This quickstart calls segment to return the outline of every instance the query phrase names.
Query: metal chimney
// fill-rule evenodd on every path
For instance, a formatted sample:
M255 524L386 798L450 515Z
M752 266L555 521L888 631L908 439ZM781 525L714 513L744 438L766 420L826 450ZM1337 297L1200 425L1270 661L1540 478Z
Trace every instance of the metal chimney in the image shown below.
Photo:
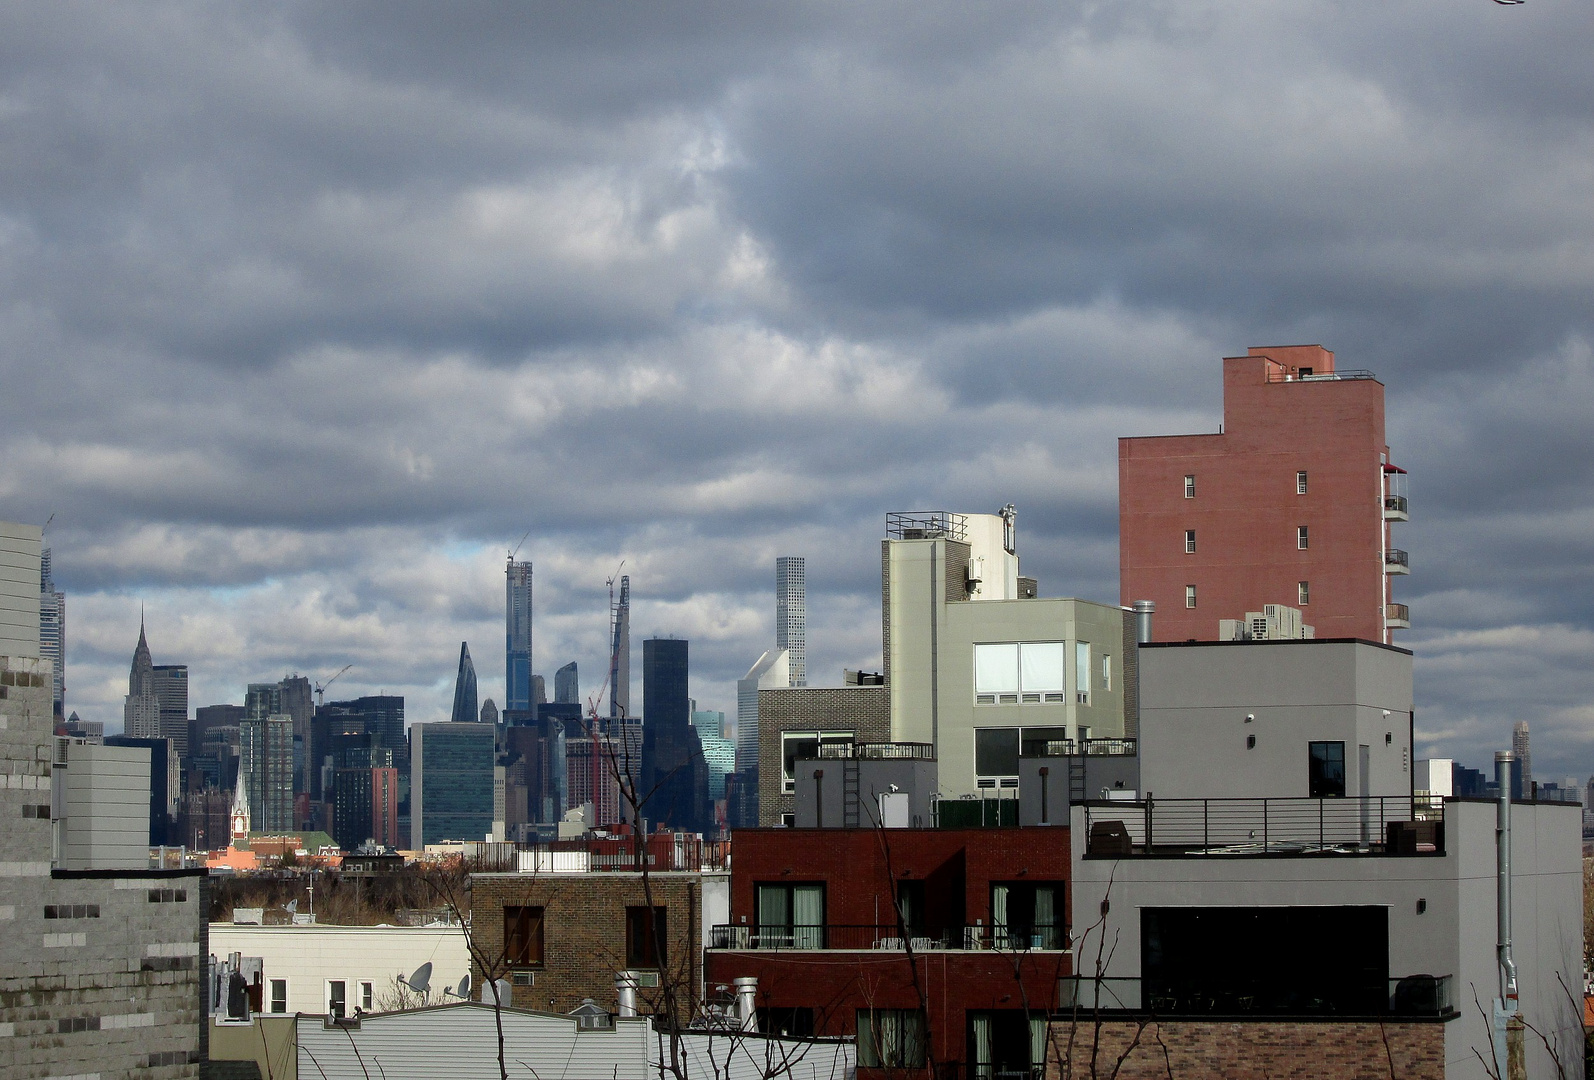
M1497 948L1500 971L1501 997L1508 1011L1515 1012L1518 995L1516 966L1512 955L1511 864L1511 783L1515 755L1513 751L1497 751L1495 755L1496 771L1500 788L1497 817Z
M741 1029L745 1031L757 1031L756 1003L758 978L749 976L733 979L737 1001Z
M1154 600L1136 600L1132 605L1136 620L1136 635L1138 644L1149 644L1152 640L1152 618L1156 608Z
M636 973L628 970L618 973L615 978L615 985L618 997L618 1005L617 1014L622 1017L634 1017L638 1015L637 995L638 981Z

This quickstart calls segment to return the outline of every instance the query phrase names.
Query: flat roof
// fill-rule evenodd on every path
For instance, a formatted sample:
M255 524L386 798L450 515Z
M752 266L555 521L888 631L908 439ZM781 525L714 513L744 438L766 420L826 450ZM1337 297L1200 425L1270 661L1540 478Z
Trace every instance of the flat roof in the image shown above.
M1344 637L1340 638L1277 639L1215 640L1161 641L1140 644L1139 648L1164 648L1257 646L1280 645L1305 646L1328 644L1357 644L1386 650L1409 656L1414 655L1411 650L1366 639Z

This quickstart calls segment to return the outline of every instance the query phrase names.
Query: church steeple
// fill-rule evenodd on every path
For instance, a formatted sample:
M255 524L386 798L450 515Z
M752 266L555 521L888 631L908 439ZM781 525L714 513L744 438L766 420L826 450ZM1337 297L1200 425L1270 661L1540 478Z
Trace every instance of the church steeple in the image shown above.
M236 848L247 843L251 827L250 814L245 775L240 771L238 776L234 798L230 813L230 825L232 846Z

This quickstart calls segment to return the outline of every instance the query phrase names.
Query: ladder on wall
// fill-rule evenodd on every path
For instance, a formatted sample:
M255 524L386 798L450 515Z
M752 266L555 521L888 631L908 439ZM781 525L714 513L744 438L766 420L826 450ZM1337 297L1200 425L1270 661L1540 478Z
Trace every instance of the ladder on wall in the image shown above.
M1068 757L1069 799L1070 805L1087 801L1085 756L1081 755L1072 755Z
M844 828L858 828L860 824L860 791L859 764L856 758L849 757L843 761L843 806Z

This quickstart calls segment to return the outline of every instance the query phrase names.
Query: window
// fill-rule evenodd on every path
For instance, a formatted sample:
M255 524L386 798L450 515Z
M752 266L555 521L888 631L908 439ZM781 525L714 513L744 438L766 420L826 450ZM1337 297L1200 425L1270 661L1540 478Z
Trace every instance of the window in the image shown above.
M975 766L977 776L997 777L1017 776L1020 741L1020 728L977 728L975 732Z
M822 948L825 918L825 902L824 885L817 883L793 884L755 884L756 932L761 947Z
M1064 727L1033 727L1027 726L1021 729L1021 756L1046 756L1052 744L1064 742L1068 739L1068 729Z
M901 923L910 937L923 935L925 923L925 883L921 880L899 880L896 884L896 905L901 917Z
M544 961L544 911L543 907L518 906L506 906L503 910L505 963L511 967L541 966Z
M1196 552L1196 535L1195 530L1185 530L1184 537L1185 553L1192 554Z
M1341 742L1324 742L1309 742L1309 796L1315 798L1344 797L1346 793L1345 778L1345 744Z
M1061 883L1033 882L996 882L991 885L991 922L994 947L1013 949L1060 949L1066 947L1066 919L1060 915L1060 907L1064 894Z
M1184 497L1192 500L1195 496L1195 476L1191 474L1184 475Z
M1064 703L1065 697L1066 642L1025 642L981 644L974 645L975 702L982 705Z
M923 1068L926 1063L926 1026L924 1014L919 1010L891 1009L862 1010L857 1011L857 1043L858 1065L871 1068Z
M1309 604L1309 581L1302 580L1298 582L1297 595L1297 602L1298 606L1305 606Z
M1101 674L1102 690L1109 691L1112 689L1112 675L1111 656L1107 654L1102 655Z
M854 732L841 732L789 731L782 733L782 793L790 794L795 792L795 762L800 759L813 759L818 757L820 745L851 744L855 738Z
M1297 528L1297 539L1298 549L1303 550L1308 549L1309 543L1308 526L1302 525Z
M1303 495L1307 494L1308 488L1308 476L1307 471L1301 470L1296 472L1296 494Z
M663 907L628 906L626 910L627 966L633 969L658 969L668 964L667 945L667 909Z
M372 1012L374 1005L374 984L369 981L361 981L359 985L360 1011L365 1012Z
M1197 606L1196 597L1196 586L1188 583L1185 587L1185 608L1192 609Z
M968 1029L968 1060L967 1075L970 1080L1004 1080L1016 1077L1026 1078L1042 1073L1047 1050L1047 1022L1044 1013L1030 1013L1022 1008L967 1013Z
M1076 702L1081 705L1090 703L1091 670L1091 644L1084 641L1077 641L1075 645L1075 653L1076 669L1075 673L1076 693Z
M271 979L269 983L269 1012L276 1014L282 1014L287 1012L287 979Z
M329 980L326 984L326 1001L325 1006L327 1015L341 1019L347 1017L346 988L346 982L342 980Z

